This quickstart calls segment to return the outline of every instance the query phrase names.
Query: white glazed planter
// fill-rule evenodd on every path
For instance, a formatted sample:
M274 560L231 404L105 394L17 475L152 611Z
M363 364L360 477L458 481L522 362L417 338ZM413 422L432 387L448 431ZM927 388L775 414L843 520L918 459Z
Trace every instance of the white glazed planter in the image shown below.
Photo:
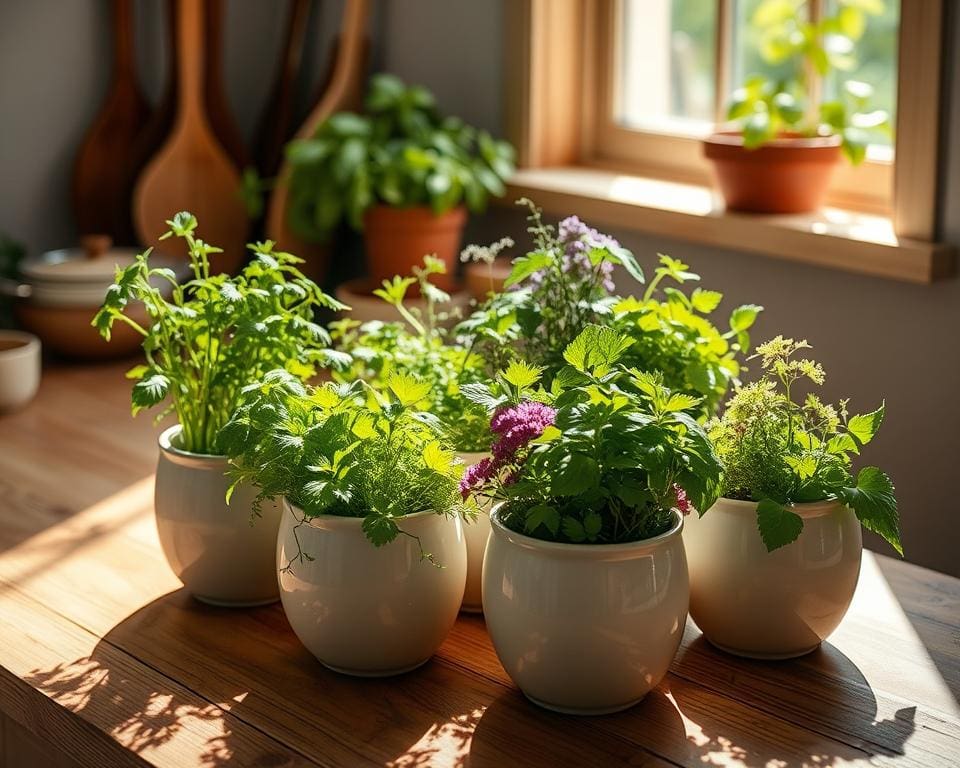
M483 604L487 627L498 656L506 671L527 697L545 708L571 714L604 714L628 708L644 697L665 676L684 632L689 596L687 568L681 533L684 521L678 512L672 530L654 538L625 544L591 545L545 542L508 530L499 519L499 506L491 512L492 531L483 568Z
M280 519L279 503L263 503L262 516L251 524L251 507L256 494L251 486L238 486L227 505L225 495L231 481L225 474L229 468L227 457L191 453L175 447L180 425L165 430L159 438L160 452L156 476L155 497L156 522L162 549L171 568L184 585L198 600L215 605L242 607L273 603L279 598L275 565L276 538Z
M463 525L467 552L467 570L466 583L461 610L466 612L477 613L482 612L482 569L484 556L490 534L489 503L485 502L479 509L476 520L467 522ZM483 452L458 452L458 455L468 467L473 465L490 455Z
M720 648L737 655L766 659L792 658L812 651L836 629L848 609L858 581L862 549L861 527L853 511L834 501L794 505L793 510L803 518L803 530L797 541L768 553L757 528L756 503L721 498L700 520L691 515L683 534L689 564L691 587L690 614L708 640Z
M433 655L455 623L463 595L466 570L466 554L461 519L425 511L403 517L401 528L419 539L424 551L431 553L442 568L421 560L418 544L411 536L400 535L389 544L376 548L363 534L360 518L321 515L303 522L303 512L285 502L276 553L282 604L293 631L312 654L329 669L352 675L376 677L403 673L422 665ZM301 550L313 559L294 559L289 570L282 570Z
M0 330L0 413L16 410L23 407L33 399L39 386L41 374L41 344L39 339L32 334L14 330Z

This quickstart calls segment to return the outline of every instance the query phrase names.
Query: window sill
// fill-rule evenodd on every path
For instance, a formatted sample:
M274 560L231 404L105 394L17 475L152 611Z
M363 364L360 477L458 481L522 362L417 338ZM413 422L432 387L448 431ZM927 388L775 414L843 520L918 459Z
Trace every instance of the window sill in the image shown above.
M526 195L548 211L559 214L575 213L594 224L631 229L652 234L852 272L915 283L930 283L953 275L954 267L953 251L946 245L896 237L890 218L831 208L813 214L791 215L745 214L725 211L718 196L709 188L620 174L605 170L577 167L518 170L508 184L507 201Z

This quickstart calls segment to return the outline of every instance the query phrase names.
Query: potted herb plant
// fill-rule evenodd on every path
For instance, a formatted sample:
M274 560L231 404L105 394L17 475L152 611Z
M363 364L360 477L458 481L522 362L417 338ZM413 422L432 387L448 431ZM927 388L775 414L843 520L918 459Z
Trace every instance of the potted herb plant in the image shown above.
M794 356L808 344L778 337L757 348L765 374L761 381L745 386L731 398L722 417L711 424L710 435L724 466L722 497L702 519L691 519L684 533L691 575L691 615L710 642L734 654L759 658L791 658L814 650L840 623L853 596L859 575L862 547L861 526L880 534L901 554L897 505L891 480L880 469L867 465L853 477L850 460L875 436L884 416L884 407L863 415L848 415L846 400L835 409L811 393L801 398L796 391L806 383L823 384L824 372L820 364Z
M720 292L698 288L687 294L673 285L700 281L687 265L664 254L643 294L619 296L613 281L617 267L638 285L646 280L633 254L611 237L586 225L576 215L565 218L556 228L543 222L542 211L529 200L521 199L518 204L529 208L529 228L535 245L529 253L514 259L504 292L496 293L456 329L488 363L492 373L518 358L543 368L543 380L547 386L565 365L563 350L590 323L610 326L635 341L624 353L624 363L647 371L659 371L668 388L700 398L701 417L711 416L740 372L739 358L750 349L749 331L762 308L751 304L738 307L730 314L729 330L721 332L709 319L724 298ZM464 253L476 262L491 261L489 250L473 246ZM498 242L493 248L497 251L504 246Z
M492 458L468 470L462 481L463 493L484 495L498 501L491 514L492 532L483 569L483 603L488 631L504 668L529 699L550 709L577 714L596 714L628 708L656 686L665 674L684 632L689 592L682 532L684 515L692 506L706 510L714 501L721 468L704 430L690 412L700 404L697 398L668 390L656 375L623 366L619 362L633 341L610 328L590 325L562 352L567 366L558 373L549 392L536 388L540 370L514 361L490 387L472 386L469 395L492 410Z
M220 436L233 461L235 482L258 486L258 502L283 497L286 503L276 549L281 598L289 623L305 646L328 668L353 675L378 676L397 674L420 666L435 652L455 621L464 591L466 556L460 515L467 513L456 490L462 467L441 443L442 428L435 417L416 408L427 396L430 385L400 373L390 375L385 391L378 391L358 379L349 384L327 383L318 388L307 388L286 371L276 370L245 390L240 405Z
M833 170L842 153L854 166L863 161L871 137L891 130L887 112L869 107L873 91L869 84L851 79L841 82L839 96L824 101L810 83L813 72L823 81L832 71L845 72L856 67L855 46L866 30L868 16L883 13L883 0L866 3L853 0L840 0L815 23L808 20L808 3L801 0L763 0L752 15L752 31L759 42L759 52L770 74L753 74L734 92L727 114L735 129L716 133L704 141L705 156L713 162L718 183L729 209L757 212L786 213L813 211L822 204Z
M463 396L461 386L486 379L483 360L469 348L462 345L444 328L450 296L431 281L447 269L442 261L428 255L422 266L414 268L414 277L395 276L374 293L398 313L398 322L370 322L360 325L350 320L337 321L331 325L331 334L338 348L351 356L354 364L333 374L335 380L346 383L361 378L378 392L386 392L393 375L399 373L413 376L428 386L420 407L437 418L442 426L444 443L452 446L465 465L472 465L488 456L490 441L486 411ZM490 528L487 510L482 509L471 524L464 526L468 568L462 609L475 612L481 610L480 576L484 552ZM423 312L406 306L405 300L410 287L416 287L425 301Z
M146 363L131 369L133 412L164 404L157 422L173 412L178 423L161 433L155 495L156 520L161 546L172 569L197 600L219 605L256 605L277 600L274 552L280 514L278 506L259 507L252 519L254 489L242 484L235 488L229 507L226 500L228 463L218 433L228 420L244 388L273 368L284 367L294 375L307 377L337 358L337 353L325 349L330 337L312 318L315 307L344 308L301 274L296 256L275 251L271 241L250 246L254 258L237 277L210 273L209 256L221 250L197 238L197 218L183 211L167 222L170 229L162 238L176 236L186 242L192 275L189 281L180 285L170 268L150 266L150 248L126 267L119 269L93 324L109 342L114 323L124 323L142 336ZM144 307L150 323L144 327L124 311L135 302Z
M508 144L453 118L439 114L433 95L420 86L406 87L398 78L383 74L372 77L363 115L347 112L334 114L319 127L313 138L293 141L286 150L292 168L288 214L291 228L307 241L325 241L342 220L364 233L369 273L374 285L395 275L408 275L425 254L436 254L448 267L440 285L451 289L467 209L481 211L490 195L504 195L504 180L514 169L514 149Z

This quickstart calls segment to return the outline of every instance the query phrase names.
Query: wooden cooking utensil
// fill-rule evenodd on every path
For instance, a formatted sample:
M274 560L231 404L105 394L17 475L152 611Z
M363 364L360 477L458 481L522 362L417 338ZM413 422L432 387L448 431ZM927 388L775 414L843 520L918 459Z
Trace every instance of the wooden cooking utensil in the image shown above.
M248 220L239 192L240 174L214 135L204 108L203 43L204 14L201 0L177 0L178 111L172 134L154 159L148 164L137 183L134 195L134 216L138 233L143 243L152 246L166 229L165 221L181 210L188 210L199 218L202 239L225 249L211 259L214 271L234 272L244 261Z
M133 8L131 0L112 0L113 28L113 78L105 103L89 130L76 156L72 184L72 197L74 213L79 233L108 233L118 244L133 244L135 240L129 203L128 168L133 161L136 138L146 123L150 111L137 81L134 57Z
M261 177L271 177L277 173L280 166L284 144L289 140L293 131L295 86L301 63L311 5L311 0L293 0L280 64L271 90L271 94L263 110L254 145L256 167Z
M368 0L346 0L330 84L325 93L296 134L296 138L310 138L325 119L338 110L357 107L361 100L366 49L365 36L370 7ZM267 233L282 249L296 254L307 260L306 270L315 280L322 281L329 258L329 247L325 245L308 243L296 236L290 229L287 222L286 211L290 169L288 163L284 161L269 203L266 226Z

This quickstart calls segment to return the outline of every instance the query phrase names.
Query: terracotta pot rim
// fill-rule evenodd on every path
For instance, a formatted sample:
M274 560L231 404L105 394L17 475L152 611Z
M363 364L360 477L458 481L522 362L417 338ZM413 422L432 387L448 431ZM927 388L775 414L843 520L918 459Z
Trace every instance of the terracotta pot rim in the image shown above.
M831 150L838 149L842 143L841 137L836 134L824 136L812 136L796 133L785 132L780 134L775 138L765 142L750 152L755 152L765 149L814 149ZM744 148L744 140L742 132L736 131L718 131L703 139L704 144L711 146Z
M182 433L182 427L179 423L164 430L158 438L159 449L172 461L183 466L206 469L226 469L229 464L229 458L224 455L210 454L190 452L176 446L173 441Z
M804 519L809 519L826 516L840 509L844 509L845 505L835 497L818 501L792 504L788 505L790 510ZM725 511L741 514L755 515L758 502L721 497L715 503L714 507L722 505ZM704 514L709 514L709 510Z
M39 337L34 334L25 331L0 329L0 341L10 341L19 342L18 346L0 350L0 360L8 361L32 356L38 352L41 347L41 341Z
M442 213L434 213L430 206L422 205L401 207L384 204L375 204L364 212L364 230L372 218L389 219L389 228L410 228L417 229L421 228L424 219L430 220L435 228L458 227L466 220L467 214L466 206L462 204L456 206Z
M668 541L681 536L684 522L682 514L676 510L671 510L674 522L670 529L663 533L651 538L629 542L609 544L572 543L544 541L507 528L500 519L500 512L503 506L503 502L495 505L490 512L490 519L494 533L514 546L536 552L541 555L565 558L606 561L611 560L628 560L643 556L652 549L656 549Z

